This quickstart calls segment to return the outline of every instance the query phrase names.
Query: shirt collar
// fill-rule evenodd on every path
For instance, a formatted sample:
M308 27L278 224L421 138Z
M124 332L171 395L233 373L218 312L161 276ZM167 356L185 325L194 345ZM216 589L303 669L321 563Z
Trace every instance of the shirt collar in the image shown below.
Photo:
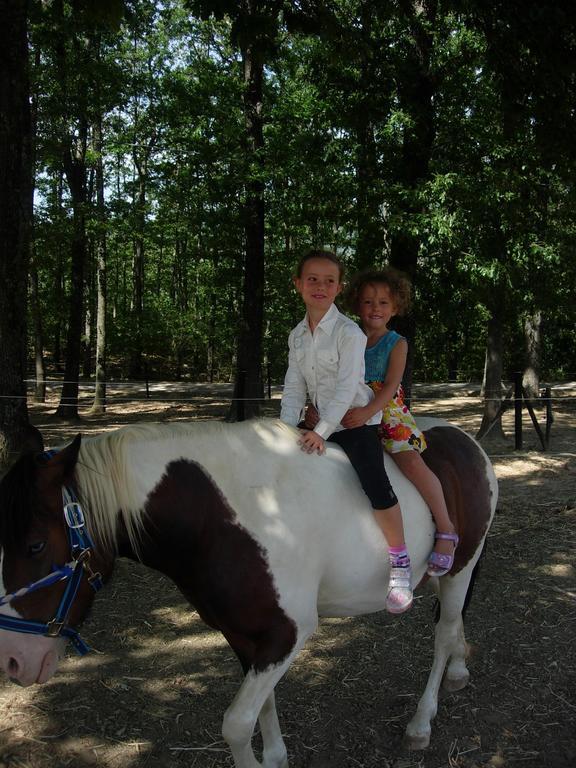
M329 309L318 324L317 328L321 328L326 334L331 335L333 331L337 321L341 314L334 303ZM302 335L307 332L310 332L307 314L297 326L298 336Z

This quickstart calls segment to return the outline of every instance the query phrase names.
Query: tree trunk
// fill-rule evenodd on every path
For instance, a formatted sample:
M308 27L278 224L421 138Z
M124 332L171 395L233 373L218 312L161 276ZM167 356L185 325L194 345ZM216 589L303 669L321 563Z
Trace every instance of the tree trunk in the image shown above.
M32 241L30 247L30 275L29 279L30 287L31 313L33 324L33 340L35 364L35 381L33 398L35 402L44 403L46 396L46 371L43 350L43 332L40 302L38 273L34 256ZM32 96L31 103L31 188L35 189L36 173L36 146L38 103L38 95L36 91ZM35 68L38 72L40 65L40 52L38 48L34 52ZM31 227L33 227L34 216L33 205L33 195L30 199L30 215Z
M144 313L145 261L145 237L148 172L149 159L157 138L154 133L140 157L135 147L133 154L134 163L137 173L137 185L136 198L134 202L135 226L132 273L133 283L132 306L132 344L129 367L129 378L140 379L144 373L143 348Z
M263 396L262 368L264 272L264 209L263 154L264 143L262 123L263 74L264 70L262 56L255 46L247 45L243 51L244 83L244 109L247 144L247 167L250 175L246 183L245 224L245 246L243 292L243 304L237 343L237 364L233 399L228 417L232 421L258 416L260 412L260 402Z
M523 374L522 384L529 398L537 398L539 394L540 378L541 329L542 317L540 310L535 310L524 318L525 360L525 368Z
M85 287L85 291L86 295L84 305L84 331L81 341L82 378L89 379L92 373L92 346L93 324L93 305L95 305L93 271L93 245L92 238L89 238L87 244L87 262L85 266L85 272L87 276Z
M96 350L95 373L95 391L93 404L90 410L91 414L100 414L105 412L106 406L106 309L107 287L107 248L105 224L106 220L104 189L104 177L102 157L103 144L102 137L102 123L100 115L93 126L94 148L97 156L96 171L96 213L99 226L96 235L96 288L97 296L96 319Z
M366 91L357 113L355 130L357 143L356 158L356 220L357 224L356 265L359 270L381 264L384 258L385 243L383 225L380 207L382 203L379 192L379 168L374 130L373 95ZM362 58L360 78L362 84L373 83L376 76L372 62L372 12L370 4L363 4L361 11Z
M490 311L490 317L488 321L485 365L483 386L484 390L484 405L483 416L480 428L477 434L478 439L489 431L491 436L505 440L502 424L500 410L502 398L503 352L503 303L495 299L491 304Z
M39 298L38 273L35 265L33 263L30 273L31 299L31 312L34 329L35 378L34 402L44 403L46 396L46 372L43 354L43 334L41 314Z
M408 220L404 230L393 236L391 242L390 264L408 274L414 284L417 277L417 263L420 247L420 237L409 232L410 219L422 212L421 204L417 200L417 190L430 176L430 162L436 131L434 115L434 95L437 87L431 70L431 58L434 42L432 31L437 11L437 0L430 0L425 4L417 0L402 0L401 6L412 31L412 45L409 62L399 84L399 97L401 106L411 118L411 126L405 130L403 139L401 172L400 180L408 192L404 209L401 213ZM410 402L414 359L414 343L416 328L414 315L402 318L396 318L393 324L395 329L409 340L408 356L403 383L408 402Z
M56 246L56 259L54 277L54 297L56 306L64 308L66 300L64 285L64 249L59 241ZM59 373L62 372L62 339L64 335L65 324L62 312L56 313L52 352L54 369ZM55 192L59 220L63 219L66 215L63 210L63 174L60 170L57 175L55 185Z
M71 246L71 288L69 300L69 312L64 379L60 400L56 413L59 417L75 420L79 418L78 410L79 378L81 355L81 346L84 312L84 278L87 248L85 213L86 199L86 158L87 125L83 119L79 127L79 135L75 143L75 148L70 147L63 157L64 169L71 194L73 211L73 234Z
M382 263L384 256L384 238L380 212L380 202L376 193L378 168L373 124L366 111L362 110L363 119L357 129L357 137L358 145L356 167L357 201L356 207L357 229L356 260L358 269L365 269L372 265Z
M0 340L0 465L9 464L24 446L29 425L26 397L26 354L27 278L29 258L30 219L32 190L31 157L31 121L30 117L27 26L28 0L0 0L0 116Z

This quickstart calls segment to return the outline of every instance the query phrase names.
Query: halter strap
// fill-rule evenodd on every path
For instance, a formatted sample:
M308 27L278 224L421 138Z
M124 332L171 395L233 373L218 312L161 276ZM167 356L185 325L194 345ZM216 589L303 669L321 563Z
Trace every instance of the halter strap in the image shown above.
M0 614L0 629L31 634L38 634L50 637L62 636L71 641L80 655L86 654L90 649L80 636L79 632L65 623L80 586L85 571L88 575L88 581L95 591L99 591L104 584L101 575L92 571L89 563L94 544L85 526L84 514L74 490L65 485L62 489L63 511L67 529L72 560L61 567L56 567L51 573L35 582L12 593L0 596L0 605L10 604L13 600L60 581L68 581L54 618L46 623ZM44 455L48 458L56 452L47 450Z

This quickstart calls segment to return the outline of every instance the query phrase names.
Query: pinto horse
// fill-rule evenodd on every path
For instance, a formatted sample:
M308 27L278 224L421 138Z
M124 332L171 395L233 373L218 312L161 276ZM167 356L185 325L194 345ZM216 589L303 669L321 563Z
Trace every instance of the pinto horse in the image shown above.
M298 431L272 419L239 423L144 424L131 426L82 442L80 436L60 451L22 455L0 483L0 573L6 594L0 600L0 665L9 677L23 685L45 682L55 673L65 643L70 639L81 653L87 650L77 630L92 601L94 592L110 577L116 555L131 558L169 575L206 623L221 631L239 659L246 676L224 716L222 731L238 768L287 768L287 754L276 712L274 688L317 626L319 616L344 617L383 610L389 573L387 546L356 476L340 448L329 444L325 456L307 455L298 449ZM440 479L460 540L451 574L435 581L442 608L436 630L434 661L426 687L407 729L409 747L422 748L428 746L441 678L454 691L468 683L462 610L469 584L495 510L498 487L489 460L477 443L464 432L440 420L422 419L429 447L423 455ZM386 457L386 466L401 506L416 584L424 577L427 558L433 546L434 529L430 513L416 490ZM262 762L257 762L250 743L258 719L263 740Z

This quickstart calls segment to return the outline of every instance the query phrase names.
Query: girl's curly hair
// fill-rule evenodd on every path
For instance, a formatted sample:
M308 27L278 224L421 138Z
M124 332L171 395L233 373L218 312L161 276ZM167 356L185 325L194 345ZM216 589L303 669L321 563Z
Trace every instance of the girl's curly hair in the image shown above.
M366 270L356 274L352 279L345 293L344 301L348 311L358 315L358 304L361 291L365 286L383 284L388 286L395 305L397 316L405 316L411 308L412 294L412 285L408 275L392 267L387 267L381 270Z

